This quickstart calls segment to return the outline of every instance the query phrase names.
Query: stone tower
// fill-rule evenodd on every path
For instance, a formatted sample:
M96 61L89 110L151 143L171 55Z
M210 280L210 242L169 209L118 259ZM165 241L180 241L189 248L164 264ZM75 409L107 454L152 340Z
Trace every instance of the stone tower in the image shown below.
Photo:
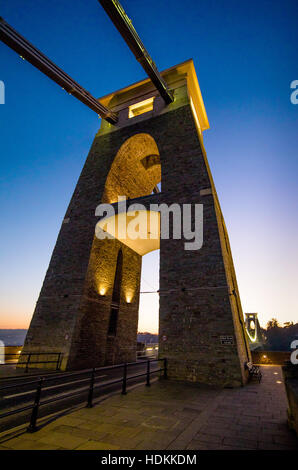
M144 80L102 98L101 102L117 113L119 118L116 126L103 121L95 138L64 218L30 326L23 351L54 351L63 353L62 368L67 369L85 368L135 360L141 264L143 254L160 247L160 356L168 358L169 378L225 386L241 385L247 381L244 363L251 360L227 232L203 144L203 132L209 125L193 63L190 60L164 71L162 75L174 94L174 102L166 106L149 79ZM203 247L198 250L184 250L185 239L174 238L131 242L120 238L100 240L95 236L95 226L98 221L94 211L100 203L115 203L120 195L148 206L152 204L203 204ZM155 189L161 181L161 193Z

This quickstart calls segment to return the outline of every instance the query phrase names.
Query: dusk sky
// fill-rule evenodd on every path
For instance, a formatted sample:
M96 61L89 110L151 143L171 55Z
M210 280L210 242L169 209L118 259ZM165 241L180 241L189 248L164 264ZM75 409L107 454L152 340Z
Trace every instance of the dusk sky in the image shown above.
M122 4L160 71L193 57L211 129L204 132L204 142L229 234L242 304L243 312L258 312L261 326L274 316L281 322L298 321L298 219L297 215L298 139L298 106L290 103L291 82L298 79L298 0L122 0ZM0 187L1 221L0 282L0 328L27 328L29 324L67 206L100 122L96 114L63 90L4 44L0 43L0 78L5 84L5 104L0 106L0 137L1 172ZM0 15L17 30L97 98L145 78L145 74L97 0L0 0ZM139 331L157 332L158 318L158 294L145 294L141 297ZM142 291L158 290L158 251L143 258Z

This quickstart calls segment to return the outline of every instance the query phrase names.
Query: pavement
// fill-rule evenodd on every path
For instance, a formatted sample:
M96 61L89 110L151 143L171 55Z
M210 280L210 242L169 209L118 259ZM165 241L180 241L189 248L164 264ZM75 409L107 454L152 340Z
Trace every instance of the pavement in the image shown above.
M124 396L119 394L108 398L90 409L82 408L54 420L33 434L25 433L0 440L0 450L24 450L34 449L43 450L60 449L93 450L134 449L157 450L203 450L220 449L253 450L257 449L272 450L298 450L298 441L296 435L287 427L287 400L280 366L262 366L263 379L261 383L253 382L244 387L232 389L215 389L191 384L179 383L168 380L158 380L149 387L142 385L130 391Z

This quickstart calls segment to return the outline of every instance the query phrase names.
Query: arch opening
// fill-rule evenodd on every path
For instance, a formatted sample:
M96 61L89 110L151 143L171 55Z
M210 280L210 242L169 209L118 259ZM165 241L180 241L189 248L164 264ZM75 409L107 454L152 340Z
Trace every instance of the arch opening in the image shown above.
M129 199L150 195L154 189L161 181L161 167L159 151L156 143L153 137L145 133L138 133L129 138L122 144L113 161L106 180L102 202L111 204L118 201L118 196L125 196Z
M160 214L146 209L146 206L136 206L129 210L129 199L140 198L159 191L161 180L161 163L158 148L154 139L148 134L140 133L128 138L120 147L111 165L106 180L102 200L103 204L114 204L114 215L100 219L96 227L96 236L93 245L93 285L102 304L97 313L108 319L100 326L103 330L102 339L105 343L104 363L108 365L121 362L128 362L135 361L137 356L137 338L138 328L146 328L146 319L150 332L158 333L159 297L157 292L146 294L141 293L145 288L141 276L155 280L149 284L154 285L153 291L159 291L159 254L160 242ZM115 205L123 195L127 200L128 209L121 213ZM153 264L142 258L148 254L155 263ZM103 240L98 234L103 233ZM107 306L109 311L104 313Z
M138 357L149 357L156 358L158 354L159 342L158 336L159 332L159 290L160 278L159 274L160 258L160 249L146 254L142 257L142 264L139 307L138 328Z

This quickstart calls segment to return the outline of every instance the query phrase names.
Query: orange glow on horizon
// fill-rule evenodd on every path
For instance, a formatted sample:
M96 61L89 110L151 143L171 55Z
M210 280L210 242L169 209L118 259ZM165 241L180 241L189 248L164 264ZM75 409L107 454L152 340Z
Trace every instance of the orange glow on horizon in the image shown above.
M29 321L27 324L23 323L20 324L15 322L9 322L11 323L6 322L4 323L0 323L0 329L28 329L29 327Z

